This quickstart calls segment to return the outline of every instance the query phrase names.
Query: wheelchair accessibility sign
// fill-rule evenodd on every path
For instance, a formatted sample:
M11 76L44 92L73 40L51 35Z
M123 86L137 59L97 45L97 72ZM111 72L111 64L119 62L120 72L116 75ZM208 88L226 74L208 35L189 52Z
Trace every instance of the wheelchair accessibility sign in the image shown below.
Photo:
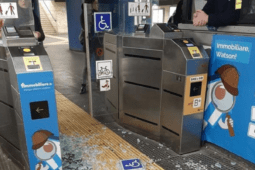
M122 170L144 170L144 168L140 160L138 159L132 159L128 160L122 160L121 163Z
M108 31L112 30L112 16L111 12L95 12L94 15L94 23L95 31L96 33L106 31Z

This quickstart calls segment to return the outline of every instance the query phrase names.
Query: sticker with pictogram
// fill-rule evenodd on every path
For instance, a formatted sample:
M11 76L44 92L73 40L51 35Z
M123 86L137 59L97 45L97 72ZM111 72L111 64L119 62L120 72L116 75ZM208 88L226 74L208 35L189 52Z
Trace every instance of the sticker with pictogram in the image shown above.
M109 91L111 89L110 84L110 79L106 79L104 80L100 80L100 91Z
M0 3L0 17L1 19L5 19L18 18L17 3L15 2L7 2L3 3Z
M96 51L96 53L98 57L102 57L104 53L104 52L103 48L97 48Z
M24 60L25 67L27 71L38 71L43 70L41 62L39 56L34 56L36 57L23 57L23 62Z

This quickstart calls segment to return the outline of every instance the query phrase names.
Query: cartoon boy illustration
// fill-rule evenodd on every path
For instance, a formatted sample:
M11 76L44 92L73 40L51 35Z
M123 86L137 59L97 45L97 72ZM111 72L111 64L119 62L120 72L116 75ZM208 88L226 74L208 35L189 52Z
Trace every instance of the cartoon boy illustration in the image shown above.
M237 95L238 97L238 88L239 76L238 72L236 68L230 65L224 65L216 71L216 75L212 76L208 88L206 104L206 112L204 120L204 128L210 128L214 126L218 121L218 125L222 128L220 129L228 130L231 137L235 136L234 129L234 122L232 118L230 117L229 113L233 108L235 104L236 98Z
M33 144L32 148L34 151L34 153L37 158L39 163L36 165L35 170L62 170L61 152L60 147L60 143L57 137L54 137L52 133L46 130L40 130L36 132L33 134L32 139Z

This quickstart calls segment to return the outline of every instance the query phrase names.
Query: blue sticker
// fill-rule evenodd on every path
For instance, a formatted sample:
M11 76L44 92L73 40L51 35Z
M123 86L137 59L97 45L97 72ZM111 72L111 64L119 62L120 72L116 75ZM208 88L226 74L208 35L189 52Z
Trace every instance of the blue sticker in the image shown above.
M111 12L98 12L94 13L94 21L95 23L94 24L96 34L98 32L108 31L112 30L112 21Z
M228 60L237 62L247 64L249 63L252 46L252 43L248 42L235 41L221 40L216 40L215 43L215 55L217 59Z
M140 160L138 159L132 159L128 160L122 160L121 162L123 170L143 170L143 166Z

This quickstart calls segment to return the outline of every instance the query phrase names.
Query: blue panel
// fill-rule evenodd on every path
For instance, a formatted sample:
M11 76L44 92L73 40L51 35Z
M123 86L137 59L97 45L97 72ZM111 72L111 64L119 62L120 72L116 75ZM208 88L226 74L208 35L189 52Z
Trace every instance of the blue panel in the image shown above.
M80 43L79 40L79 36L81 29L80 17L82 10L81 12L81 8L82 0L66 0L67 15L68 25L69 44L69 48L72 50L83 51L83 47Z
M230 36L215 35L213 38L211 55L209 69L209 80L204 120L205 120L205 128L203 134L203 139L228 150L254 163L255 163L255 120L251 117L255 117L255 111L252 110L255 105L255 85L254 73L255 71L255 38L248 37Z
M94 13L95 27L95 32L99 32L108 31L112 30L112 19L111 12L107 13L103 12L96 12L98 13Z
M30 169L37 169L36 166L48 166L50 170L60 169L61 165L61 155L59 138L58 123L55 93L53 76L53 72L41 72L37 73L32 73L20 74L17 76L20 95L21 105L23 116L24 129L26 137L27 148L30 166Z

